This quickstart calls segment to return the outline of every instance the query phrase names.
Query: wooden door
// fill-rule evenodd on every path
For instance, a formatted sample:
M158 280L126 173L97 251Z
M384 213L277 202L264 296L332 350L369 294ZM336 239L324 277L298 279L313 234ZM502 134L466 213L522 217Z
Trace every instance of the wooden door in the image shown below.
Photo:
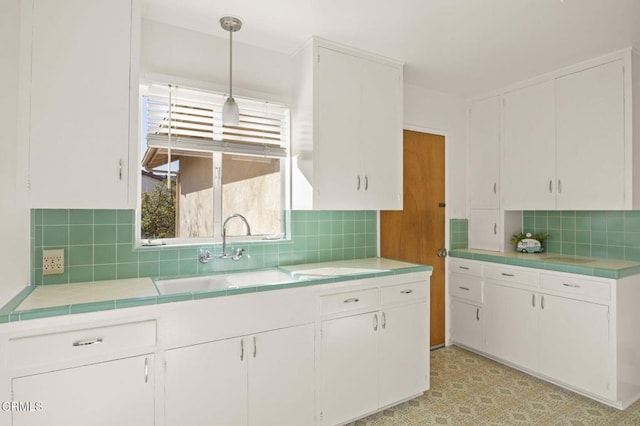
M403 175L404 199L402 211L381 211L380 222L381 253L383 257L433 266L433 272L431 277L430 342L431 347L445 345L445 260L437 255L438 250L445 247L445 184L445 145L443 136L434 135L405 130L403 134L404 139L403 158Z

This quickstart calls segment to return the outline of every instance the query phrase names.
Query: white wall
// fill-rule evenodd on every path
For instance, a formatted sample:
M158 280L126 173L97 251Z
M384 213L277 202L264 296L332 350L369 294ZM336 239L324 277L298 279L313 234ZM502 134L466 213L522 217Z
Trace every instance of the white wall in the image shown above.
M149 20L142 20L141 37L141 77L148 78L154 75L177 76L188 81L206 83L208 88L226 93L229 87L229 35L220 28L220 38ZM251 97L261 97L290 104L292 83L291 56L237 42L240 36L238 32L234 37L233 46L233 94ZM219 26L216 21L212 25Z
M0 190L0 307L30 283L30 213L28 209L16 207L16 163L18 136L18 100L20 13L20 0L1 0L0 5L0 71L0 127Z
M445 135L446 151L446 186L447 214L448 218L467 218L466 201L466 107L467 103L464 99L454 95L426 89L405 83L403 95L404 95L404 127L413 130Z

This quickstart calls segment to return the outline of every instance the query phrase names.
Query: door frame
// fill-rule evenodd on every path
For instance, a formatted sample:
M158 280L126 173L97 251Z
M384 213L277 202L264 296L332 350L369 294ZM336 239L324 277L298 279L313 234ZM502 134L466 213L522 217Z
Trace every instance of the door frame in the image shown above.
M445 153L444 163L445 185L445 220L444 229L445 246L448 252L450 238L448 225L450 221L449 212L449 183L450 181L448 173L450 169L448 166L449 154L449 142L450 132L446 130L433 128L409 123L403 123L403 130L407 130L422 133L431 134L444 137ZM448 273L449 267L449 260L447 255L444 268L445 298L445 340L444 347L451 345L450 334L450 302ZM381 256L380 229L380 210L377 210L377 256Z

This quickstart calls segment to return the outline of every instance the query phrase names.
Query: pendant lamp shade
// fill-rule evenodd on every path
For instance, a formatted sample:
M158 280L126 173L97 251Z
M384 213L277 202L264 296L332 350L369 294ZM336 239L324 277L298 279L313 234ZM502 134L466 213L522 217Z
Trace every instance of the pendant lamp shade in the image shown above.
M223 106L222 117L223 115L223 125L230 126L239 126L239 109L238 105L232 97L228 97Z
M239 126L239 108L232 95L232 80L233 72L232 74L233 57L232 53L233 49L232 38L233 32L239 31L242 25L242 22L238 17L226 16L220 19L220 24L223 29L229 32L230 39L229 56L229 96L223 106L222 116L223 118L223 125L232 126Z

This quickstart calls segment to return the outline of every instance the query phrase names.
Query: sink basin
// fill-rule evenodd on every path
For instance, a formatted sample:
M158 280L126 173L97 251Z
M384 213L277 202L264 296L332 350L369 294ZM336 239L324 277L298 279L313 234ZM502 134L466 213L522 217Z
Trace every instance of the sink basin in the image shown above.
M203 292L241 288L262 285L272 285L285 283L299 280L299 278L295 277L288 273L273 269L269 270L244 272L231 273L203 276L158 280L154 280L160 295L194 292Z
M320 268L316 268L296 271L292 272L292 276L301 277L326 277L346 275L353 275L388 271L389 270L367 268L345 267L322 267Z

